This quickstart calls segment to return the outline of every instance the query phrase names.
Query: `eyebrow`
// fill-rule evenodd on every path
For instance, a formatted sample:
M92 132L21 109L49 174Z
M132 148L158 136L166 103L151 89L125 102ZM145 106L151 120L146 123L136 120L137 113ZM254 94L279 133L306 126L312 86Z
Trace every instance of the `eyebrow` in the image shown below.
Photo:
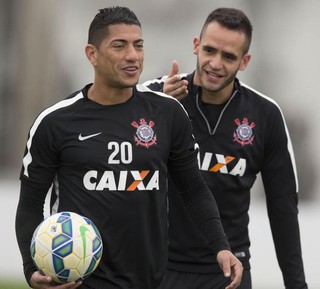
M222 53L223 55L227 55L232 56L236 58L237 58L239 57L235 54L231 52L225 51L223 49ZM216 51L219 50L214 47L209 45L203 45L203 49L211 49Z
M128 40L124 39L120 39L122 38L118 39L114 39L110 42L112 43L113 42L120 42L125 43L130 42ZM138 39L133 42L135 43L140 42L144 42L144 40L142 39Z

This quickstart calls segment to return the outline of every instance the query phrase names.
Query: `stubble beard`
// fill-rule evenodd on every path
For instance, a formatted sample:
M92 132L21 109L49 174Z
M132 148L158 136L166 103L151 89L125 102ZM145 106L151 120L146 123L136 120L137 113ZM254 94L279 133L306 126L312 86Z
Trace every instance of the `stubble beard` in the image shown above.
M201 87L209 92L214 93L221 91L229 85L234 82L235 78L236 78L237 72L234 73L228 77L221 83L218 85L213 85L205 81L206 76L206 72L200 68L199 61L197 64L197 73L199 77L199 81L201 85Z

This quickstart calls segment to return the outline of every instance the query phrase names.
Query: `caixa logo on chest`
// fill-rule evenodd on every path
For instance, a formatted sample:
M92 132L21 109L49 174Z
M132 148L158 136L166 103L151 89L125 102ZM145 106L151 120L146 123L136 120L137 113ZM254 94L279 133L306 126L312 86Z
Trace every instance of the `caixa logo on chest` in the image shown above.
M114 171L109 171L99 172L95 170L90 170L84 175L83 180L84 187L88 190L93 191L126 191L130 192L135 191L144 191L159 190L159 170L154 171L146 170L139 171L135 170L127 171L123 170L116 174Z
M227 174L237 176L242 176L245 174L246 170L246 159L241 158L239 159L234 158L236 157L230 156L225 156L221 154L214 154L209 152L205 152L203 158L201 163L201 161L198 154L199 166L200 170L205 171L210 171L208 172Z

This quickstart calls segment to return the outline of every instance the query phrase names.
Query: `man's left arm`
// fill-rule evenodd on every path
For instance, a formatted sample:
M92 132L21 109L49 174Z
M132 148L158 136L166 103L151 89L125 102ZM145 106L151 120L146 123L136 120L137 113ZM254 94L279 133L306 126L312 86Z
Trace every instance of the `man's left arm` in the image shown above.
M266 195L268 215L278 261L280 267L282 271L285 287L289 289L306 289L307 285L305 279L304 269L302 257L298 216L298 183L294 155L290 138L283 116L280 110L276 110L274 114L271 118L274 123L270 127L273 129L268 131L267 141L264 164L261 173Z
M182 204L184 205L195 225L200 231L211 247L225 276L231 278L231 282L225 289L234 289L238 287L241 280L243 269L241 262L231 253L229 244L222 226L220 216L216 202L211 192L203 179L198 166L197 155L198 151L195 148L194 138L192 137L190 120L180 105L179 108L174 115L176 119L171 123L179 124L172 128L173 132L172 136L171 153L168 165L169 172L180 194ZM177 193L176 189L175 191L170 193Z

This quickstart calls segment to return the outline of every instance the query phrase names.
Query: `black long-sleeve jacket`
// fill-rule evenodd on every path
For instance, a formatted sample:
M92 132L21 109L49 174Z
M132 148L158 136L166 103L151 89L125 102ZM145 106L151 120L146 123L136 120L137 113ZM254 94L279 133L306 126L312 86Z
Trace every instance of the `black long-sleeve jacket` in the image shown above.
M200 148L199 155L199 164L203 177L211 190L217 202L224 228L234 254L243 262L244 268L249 269L250 245L248 230L249 219L250 191L256 179L257 174L261 173L265 191L268 213L278 261L283 274L284 281L286 288L295 289L307 288L302 260L298 216L298 182L293 150L287 127L281 110L275 101L254 90L236 79L233 94L227 103L222 105L211 105L201 102L201 88L193 84L194 73L190 74L180 74L183 78L187 79L189 95L181 101L188 114L193 126L195 138ZM206 273L219 271L218 264L213 262L212 253L178 201L176 194L169 194L170 199L169 206L170 210L169 217L169 268L181 271ZM162 91L166 76L143 83L153 90ZM173 193L176 189L171 182L169 190Z
M30 251L30 244L33 231L43 218L43 206L46 195L51 185L55 202L51 204L51 212L70 211L78 213L91 219L100 231L104 246L103 254L99 266L91 276L82 282L91 288L126 289L155 289L159 287L166 269L167 259L167 176L169 171L174 171L176 175L176 185L180 188L182 201L198 227L203 233L214 254L223 249L230 249L222 227L218 210L215 201L203 180L197 166L197 153L190 123L186 112L176 100L163 94L153 92L139 85L133 89L133 95L127 102L115 105L101 105L89 99L86 94L91 84L41 112L30 129L21 172L21 192L16 218L16 230L18 242L23 258L25 275L28 282L36 269L32 262Z

